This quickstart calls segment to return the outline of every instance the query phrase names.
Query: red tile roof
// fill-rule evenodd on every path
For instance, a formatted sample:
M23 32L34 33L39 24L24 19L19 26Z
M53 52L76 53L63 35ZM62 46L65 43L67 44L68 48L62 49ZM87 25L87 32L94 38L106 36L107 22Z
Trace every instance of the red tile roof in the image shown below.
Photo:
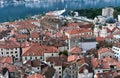
M74 54L78 53L76 54L81 54L82 52L82 50L77 46L75 46L70 49L70 53Z
M46 33L45 31L45 35L48 36L52 37L53 35L53 34L47 31Z
M8 72L15 72L16 68L19 68L17 66L10 64L6 63L2 64L4 63L0 64L0 70L2 70L2 68L6 68L10 71Z
M117 62L117 60L109 57L110 56L106 57L102 59L100 59L104 62L110 62L108 63L113 62Z
M38 60L29 60L24 63L23 66L25 66L29 65L33 67L40 67L41 63L40 60L36 59Z
M43 51L40 50L40 46L36 44L37 45L32 45L24 49L23 54L22 52L22 56L42 56L43 55Z
M108 27L107 30L107 32L109 33L113 32L112 33L118 29L119 31L119 28L118 27L114 27L111 31Z
M36 31L34 31L30 33L30 38L39 38L39 33Z
M54 34L54 37L62 37L62 33L60 32L56 32L58 33Z
M16 39L27 39L27 35L25 34L16 34Z
M0 57L0 63L5 63L12 64L13 62L13 61L12 57Z
M55 47L51 46L40 46L40 45L36 43L34 44L33 44L30 46L24 49L23 54L21 55L26 56L41 56L45 53L50 53L54 52L57 53L58 51L59 50Z
M46 57L46 62L51 62L56 66L62 66L62 58L58 57L48 57L47 59Z
M118 68L120 68L120 62L113 58L107 57L104 58L99 60L96 58L95 58L91 60L92 62L93 67L96 68L97 68L100 64L101 68L105 69L109 69L111 65L116 66Z
M77 61L79 58L79 56L75 55L72 55L68 56L68 62L70 62Z
M110 65L117 65L117 62L119 65L119 62L115 59L108 57L104 58L103 57L101 64L102 64L102 68L110 68Z
M90 30L83 28L75 28L77 29L70 30L66 30L66 33L70 35L83 33L90 32L92 32L92 30Z
M28 25L26 26L22 26L16 27L19 29L34 29L36 27L33 25Z
M82 59L81 57L78 61L78 65L82 65L82 64L86 63L84 56Z
M96 41L98 42L103 41L106 39L103 37L96 37Z
M112 39L114 35L114 34L112 34L108 36L105 38Z
M24 48L27 47L31 46L33 44L30 42L26 41L22 43L21 46L22 47Z
M109 48L101 48L98 50L98 53L101 53L99 54L110 51Z
M34 73L34 74L27 76L27 78L46 78L40 74Z
M92 64L94 68L98 67L99 63L97 58L95 58L91 60L92 62Z
M15 41L16 43L16 38L11 37L11 38L8 39L11 41Z
M78 23L71 22L67 24L67 26L74 27L78 26Z
M7 49L12 48L19 48L20 46L20 44L19 43L15 41L10 40L8 41L4 41L4 43L2 44L0 44L0 48L9 48Z

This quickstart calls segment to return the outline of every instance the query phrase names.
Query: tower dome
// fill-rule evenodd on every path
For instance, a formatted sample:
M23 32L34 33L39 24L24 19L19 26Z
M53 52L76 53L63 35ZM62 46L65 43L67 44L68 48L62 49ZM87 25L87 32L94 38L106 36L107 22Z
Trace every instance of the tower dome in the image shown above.
M106 23L110 23L111 24L116 22L114 18L110 17L109 16L106 20Z

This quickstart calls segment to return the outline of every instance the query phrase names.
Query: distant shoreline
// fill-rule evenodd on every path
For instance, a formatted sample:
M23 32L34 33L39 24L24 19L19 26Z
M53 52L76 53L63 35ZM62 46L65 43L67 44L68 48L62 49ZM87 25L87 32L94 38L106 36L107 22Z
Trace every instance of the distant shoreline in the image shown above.
M86 9L82 9L70 10L73 12L78 12L79 16L84 16L91 19L95 19L93 18L99 15L102 15L102 8L88 8ZM12 22L13 22L17 20L24 19L22 20L27 19L31 19L31 17L38 15L42 16L46 13L42 14L38 14L31 16L33 15L28 15L22 18L13 19L9 19L8 17L8 21L5 22ZM114 9L114 18L117 18L118 15L120 15L120 7L113 7ZM68 11L67 14L70 15L71 15L70 12L71 11L66 10ZM0 23L4 23L4 22L0 22ZM111 7L113 6L108 6ZM103 8L105 8L104 6Z
M72 11L75 12L79 12L77 13L81 16L84 16L89 18L93 18L92 19L97 16L100 15L102 15L102 8L90 8L88 9L79 9ZM118 15L120 15L120 7L113 7L114 9L114 18L117 18ZM111 7L111 6L110 5L110 7ZM105 8L105 7L104 6L104 8Z

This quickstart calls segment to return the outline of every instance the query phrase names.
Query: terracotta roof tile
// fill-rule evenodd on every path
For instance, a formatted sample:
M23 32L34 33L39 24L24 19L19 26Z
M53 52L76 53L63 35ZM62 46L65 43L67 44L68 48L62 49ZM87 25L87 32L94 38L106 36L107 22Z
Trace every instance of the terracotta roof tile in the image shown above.
M72 55L68 56L68 62L70 62L77 61L79 58L79 56L75 55Z
M108 33L113 32L117 29L119 30L119 28L118 27L114 27L111 31L108 27L107 30Z
M12 48L19 48L20 46L20 44L19 43L15 41L10 40L8 41L4 41L3 44L0 44L0 48L9 48L7 49Z
M32 33L31 31L30 38L39 38L39 33L35 31L33 31Z
M58 33L54 34L54 37L62 37L62 33L60 32L56 32Z
M78 28L71 30L67 30L66 33L68 33L70 35L83 33L90 32L92 32L92 30L90 30L83 28Z
M16 42L17 41L16 38L11 37L11 38L8 39L11 41L15 41Z
M91 60L92 62L92 64L94 68L98 67L98 65L99 63L97 58L95 58Z
M2 64L4 63L0 64L0 71L2 68L6 68L10 71L8 72L15 72L15 71L17 67L17 66L10 64L6 63Z
M67 24L67 26L74 27L78 26L78 23L71 22Z
M40 67L41 63L40 60L31 60L33 61L29 60L27 62L23 64L25 66L29 64L30 66L35 67Z
M48 57L47 59L46 57L46 62L53 62L51 63L55 64L55 66L62 66L62 58L58 57Z
M102 53L107 52L110 50L107 48L100 48L98 51L98 53Z
M45 53L49 53L56 52L57 54L58 50L56 47L50 46L40 46L40 45L36 43L34 44L33 44L30 46L24 49L23 54L21 55L26 56L41 56Z
M103 37L96 37L96 41L98 42L103 41L106 39Z
M46 78L40 74L34 73L34 74L27 76L27 78Z
M27 39L27 35L25 34L16 34L16 39Z
M77 54L75 53L80 54L82 53L82 50L77 46L75 46L70 49L70 53L72 53L72 54L74 53Z
M5 63L12 64L13 62L13 61L12 57L0 57L0 63Z

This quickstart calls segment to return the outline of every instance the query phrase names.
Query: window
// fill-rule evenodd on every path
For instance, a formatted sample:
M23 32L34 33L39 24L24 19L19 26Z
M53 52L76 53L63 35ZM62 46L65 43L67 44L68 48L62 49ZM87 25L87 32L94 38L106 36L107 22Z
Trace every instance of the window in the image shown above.
M25 57L25 60L27 60L27 57Z
M109 57L112 58L112 56Z
M17 51L14 52L17 53Z
M18 58L15 58L15 60L18 60Z
M42 59L42 57L39 58Z
M32 60L32 57L30 57L30 60Z
M37 59L37 57L34 58Z
M39 71L39 66L38 69Z
M3 55L3 52L0 53Z
M61 74L61 71L58 73Z
M6 54L9 54L9 52L6 52Z
M18 57L18 55L15 56Z
M61 70L61 68L58 69Z
M54 56L54 54L51 55Z
M13 54L13 52L10 53Z
M8 50L10 49L5 49Z

